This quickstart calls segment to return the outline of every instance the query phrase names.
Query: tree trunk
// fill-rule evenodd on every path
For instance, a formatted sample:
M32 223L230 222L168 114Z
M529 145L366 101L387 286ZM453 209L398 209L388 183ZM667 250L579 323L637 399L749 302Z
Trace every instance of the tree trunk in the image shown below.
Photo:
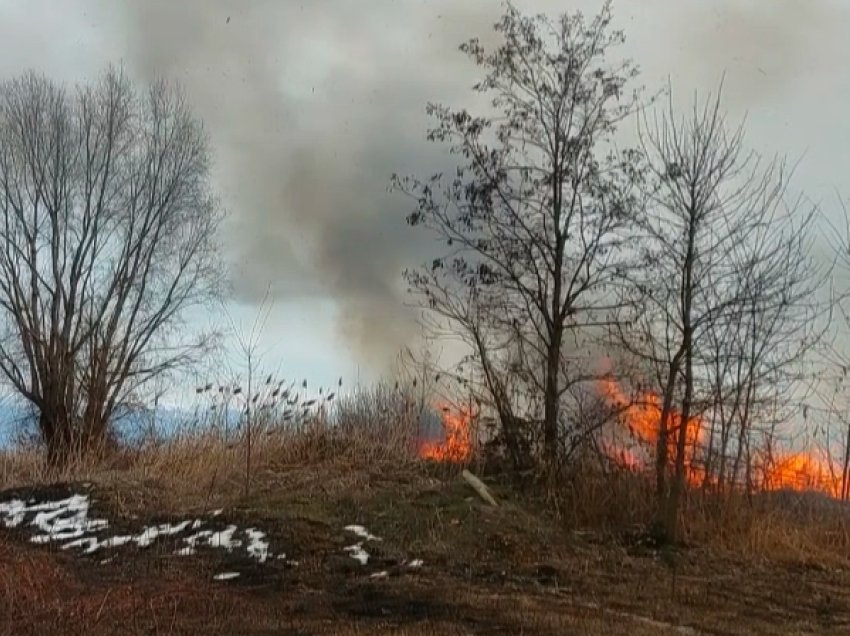
M688 352L685 363L685 389L678 427L676 443L675 472L665 507L664 524L664 529L667 539L675 543L679 538L678 513L686 482L686 460L688 427L690 423L693 397L693 365L691 356ZM691 346L689 334L686 334L685 350L691 352Z
M504 444L510 458L511 464L514 471L520 472L529 468L531 464L531 459L529 449L526 443L524 443L524 436L521 428L528 423L527 421L514 415L509 409L499 414L502 425L502 434Z
M676 447L675 468L674 480L666 501L660 501L664 522L664 531L668 540L676 541L678 533L677 515L681 496L685 486L684 479L687 430L693 396L693 346L692 307L694 289L693 272L695 253L696 225L696 209L690 209L688 216L689 221L685 262L680 292L682 323L682 337L681 346L674 360L677 372L679 364L684 360L685 370L685 386ZM671 384L675 384L675 375L673 375Z
M74 443L71 426L67 419L54 410L43 406L39 415L39 426L47 451L48 467L56 469L62 469L70 463L73 452Z
M42 409L39 418L39 426L47 451L48 466L61 471L75 461L84 457L88 459L99 459L105 452L109 436L108 420L101 416L94 416L83 421L77 421L73 416L61 410Z
M704 494L711 488L714 472L715 450L716 436L716 426L717 420L715 407L712 416L706 453L703 478L701 487Z
M669 366L663 398L662 408L659 421L659 430L656 445L656 492L659 502L663 502L667 495L667 472L669 464L669 423L679 367L684 350L680 350L674 357Z
M850 424L845 434L845 446L842 471L842 479L841 500L845 502L848 498L848 492L850 492L850 483L848 483L848 479L850 476Z
M558 452L559 402L559 372L562 332L556 329L547 351L547 358L544 403L544 451L547 469L551 473L556 470L558 459Z

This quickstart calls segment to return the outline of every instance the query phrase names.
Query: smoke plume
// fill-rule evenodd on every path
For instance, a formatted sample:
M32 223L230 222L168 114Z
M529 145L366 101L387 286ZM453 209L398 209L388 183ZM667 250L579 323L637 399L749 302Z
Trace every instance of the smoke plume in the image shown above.
M405 225L410 202L386 191L392 172L426 174L439 170L443 150L425 143L425 104L467 93L475 75L456 45L487 28L498 17L498 4L472 11L448 2L428 3L427 10L388 0L365 5L337 0L322 2L229 2L225 0L160 0L126 3L123 10L129 49L126 65L144 80L162 76L179 80L210 132L217 159L216 175L232 220L227 232L236 298L249 303L260 301L269 288L275 302L297 302L308 298L333 297L339 309L338 333L366 364L385 364L418 334L412 312L406 305L402 270L426 260L427 239Z
M425 141L427 101L467 106L477 71L457 49L459 43L475 35L486 39L503 6L491 0L447 0L350 2L346 0L311 1L148 0L140 2L102 3L101 11L118 19L123 29L122 54L129 70L145 79L163 75L182 81L194 108L207 124L217 158L216 177L232 219L226 235L237 300L257 303L269 287L276 304L332 297L339 310L338 334L365 364L382 365L418 334L411 310L406 307L402 269L428 260L428 238L407 227L403 219L411 203L386 191L390 173L426 175L445 167L443 150ZM622 2L615 4L615 20L630 38L626 48L646 72L642 79L653 91L667 75L684 87L712 87L727 70L726 101L749 108L769 99L781 99L824 60L823 42L844 42L835 34L847 24L847 12L828 0L677 2L650 0L638 7ZM516 0L519 9L551 14L580 8L590 16L600 4L583 0L566 7L554 0Z

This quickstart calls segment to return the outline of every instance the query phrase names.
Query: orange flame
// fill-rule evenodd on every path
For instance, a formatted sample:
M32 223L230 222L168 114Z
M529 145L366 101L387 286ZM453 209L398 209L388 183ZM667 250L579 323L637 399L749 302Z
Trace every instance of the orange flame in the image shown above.
M841 477L835 474L830 468L828 463L809 453L794 453L781 456L774 460L762 477L763 487L768 490L790 489L797 490L815 490L837 498L841 496Z
M600 381L599 389L614 406L622 410L619 420L626 430L628 439L634 442L630 448L623 447L629 445L616 434L615 439L607 443L607 453L616 461L625 467L637 470L649 465L650 454L654 453L659 434L662 406L659 396L652 392L645 392L634 400L630 399L613 379ZM686 429L686 463L688 479L692 483L697 483L703 478L702 470L696 466L695 455L702 441L703 429L701 417L690 417ZM668 457L675 457L678 432L682 424L682 415L674 410L670 415L668 426Z
M441 406L442 421L445 432L445 442L422 442L419 448L419 454L421 458L444 462L463 463L471 457L472 451L472 430L470 414L465 409L455 410L448 406Z
M641 470L650 466L658 439L662 406L659 396L652 392L647 392L632 401L615 381L608 379L599 383L599 389L612 405L622 410L619 422L625 430L615 430L611 439L606 442L604 448L609 457L623 467L633 470ZM815 490L838 498L841 492L841 480L830 468L829 462L822 460L810 452L773 454L771 459L760 462L757 485L764 490L792 489L797 490ZM689 418L686 435L686 476L691 485L701 485L705 478L705 470L700 464L700 454L705 451L704 426L699 416ZM669 422L670 438L668 442L670 462L675 458L677 432L681 425L682 415L673 410Z

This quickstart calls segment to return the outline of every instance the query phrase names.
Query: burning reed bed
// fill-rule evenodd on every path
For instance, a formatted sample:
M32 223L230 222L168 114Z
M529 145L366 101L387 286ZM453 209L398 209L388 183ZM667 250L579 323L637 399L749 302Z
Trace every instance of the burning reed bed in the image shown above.
M303 489L305 496L322 496L368 486L373 479L404 475L456 478L462 466L470 466L490 483L516 485L516 481L498 469L487 471L489 465L472 442L474 422L459 412L437 408L433 412L443 419L444 440L435 439L433 429L423 438L423 402L401 387L380 386L337 397L333 406L315 401L312 410L296 421L258 410L249 428L243 420L230 427L189 420L166 436L149 434L112 449L97 461L73 461L60 471L49 469L38 446L22 445L0 452L0 489L63 482L91 481L110 488L128 509L155 504L163 514L238 505L257 493L268 493L285 483L287 488ZM821 493L785 490L749 494L714 494L690 488L681 511L684 543L751 556L811 562L844 561L850 553L850 506ZM650 474L614 464L601 471L602 461L589 450L556 481L523 483L525 501L539 501L545 513L567 530L588 530L619 538L650 533L656 498Z
M850 505L821 492L788 489L747 493L743 492L716 493L689 486L680 513L683 547L704 549L740 558L812 565L850 565ZM570 528L600 532L614 540L652 546L656 496L651 474L618 467L603 474L594 466L588 466L566 482L548 485L544 500Z
M565 626L586 633L662 633L659 626L712 624L713 616L730 616L730 601L745 611L799 595L800 572L810 587L843 584L850 571L850 510L831 497L792 490L719 496L690 487L681 510L684 544L671 550L651 543L655 495L651 474L605 461L604 453L582 452L568 471L548 480L508 473L473 443L476 422L460 409L432 409L443 420L441 441L430 418L423 427L421 405L402 389L381 387L339 398L332 411L318 409L298 423L258 418L252 422L250 480L245 482L249 433L244 425L225 428L188 423L166 437L150 435L111 450L98 462L77 462L59 473L47 469L37 446L22 446L0 454L0 486L29 509L28 516L7 529L9 540L0 542L0 617L0 633L40 633L51 624L71 625L67 633L113 633L131 619L130 633L149 633L170 624L169 633L249 633L248 623L270 630L285 623L306 633L341 633L340 624L351 622L353 633L398 633L402 625L422 630L403 633L469 633L470 615L481 622L476 633L519 633L520 627L554 620L551 633L563 633ZM91 520L108 519L94 553L31 542L22 534L36 510L69 493L91 493ZM460 476L467 466L491 489L499 506L484 503ZM208 532L225 534L232 525L241 547L214 550L212 539L191 540ZM451 629L422 622L432 608L442 608L447 626L461 620L463 628ZM246 556L259 532L269 551L264 563ZM844 625L841 600L824 609L835 625ZM164 533L155 545L140 547L152 527ZM765 617L766 629L747 633L774 633L775 617ZM106 553L111 542L130 546L114 556ZM645 619L655 621L643 632L631 625ZM534 609L518 616L513 608L524 602ZM599 607L616 607L618 614L604 614ZM163 535L187 523L181 534Z

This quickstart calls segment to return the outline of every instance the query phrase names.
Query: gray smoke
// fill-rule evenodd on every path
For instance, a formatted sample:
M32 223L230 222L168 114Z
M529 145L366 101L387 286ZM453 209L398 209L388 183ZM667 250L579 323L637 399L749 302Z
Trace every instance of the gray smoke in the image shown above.
M409 201L386 192L390 173L426 175L446 167L443 150L425 142L427 101L468 106L477 72L456 47L472 35L486 38L502 7L492 0L353 1L231 0L151 0L114 3L101 0L101 14L120 22L125 37L119 44L129 71L146 79L162 75L181 80L193 105L208 126L218 162L216 177L233 221L226 235L237 298L250 304L261 300L269 287L277 304L332 297L340 308L338 333L366 364L385 365L399 348L416 338L412 311L406 308L402 269L428 260L429 240L404 224ZM722 72L728 70L726 101L749 108L771 98L780 99L824 57L823 42L842 42L848 13L829 0L726 0L709 3L686 0L679 2L616 3L615 18L631 40L626 49L647 72L642 79L654 90L668 74L684 86L714 87ZM600 3L583 0L564 5L554 0L517 0L519 9L556 14L565 10L597 11Z
M144 79L162 76L178 79L209 129L216 153L217 178L233 222L227 231L236 297L249 304L261 300L269 287L277 303L332 296L340 308L339 333L366 364L384 365L418 334L412 311L407 308L402 270L427 259L428 239L404 223L411 202L386 191L392 172L424 175L441 169L442 150L425 142L427 101L449 101L458 94L467 94L475 76L457 46L464 39L487 30L500 11L497 3L473 10L446 1L428 3L425 7L387 0L363 5L342 0L315 2L230 2L223 0L126 2L121 11L127 34L127 67Z

